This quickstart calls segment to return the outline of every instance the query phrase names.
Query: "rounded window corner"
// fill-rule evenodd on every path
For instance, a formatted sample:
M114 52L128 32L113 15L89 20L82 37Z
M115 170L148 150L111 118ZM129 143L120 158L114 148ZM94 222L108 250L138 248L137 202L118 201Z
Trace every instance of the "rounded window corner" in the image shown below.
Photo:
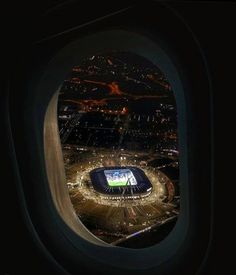
M178 53L178 45L195 53L199 50L191 43L184 45L179 41L176 47L165 49L164 44L156 43L164 38L164 33L155 32L151 27L146 36L144 31L126 30L114 28L114 30L92 30L90 35L82 35L75 39L62 39L60 51L56 46L55 54L46 67L44 72L40 72L40 79L34 87L34 83L30 86L33 92L26 94L27 102L34 102L26 109L21 110L24 118L28 116L28 121L22 126L25 137L30 139L26 152L31 161L29 165L37 181L27 174L24 189L30 205L30 214L37 230L47 240L49 248L58 260L66 257L66 266L77 271L83 259L85 265L96 264L99 270L135 271L140 270L163 274L179 266L185 270L184 257L192 257L194 249L199 252L199 257L193 261L199 261L207 242L209 223L211 184L211 166L209 142L211 126L209 111L210 94L203 64L198 55L193 55L193 63L200 74L194 75L182 50ZM130 132L134 135L145 134L142 141L148 144L152 131L134 132L146 127L130 127L128 115L136 103L132 107L112 102L111 97L127 97L131 101L139 101L143 109L145 105L142 98L146 85L150 86L152 81L167 91L172 91L175 101L176 121L174 130L161 137L175 140L177 148L165 151L166 160L163 153L163 166L176 166L178 183L174 182L164 171L160 170L158 177L163 179L166 195L166 204L176 203L166 215L174 218L172 226L162 238L149 244L135 248L130 245L123 246L116 242L128 236L127 241L136 235L146 233L141 231L148 228L147 224L138 230L128 235L113 236L114 241L109 243L106 238L101 238L102 233L98 229L94 230L86 223L83 215L71 200L73 190L79 182L68 181L69 169L65 170L66 161L65 147L70 144L76 152L87 155L88 163L94 154L105 160L109 150L94 152L92 142L97 137L97 142L106 142L107 132L102 135L96 134L96 125L82 119L85 113L94 113L96 120L102 117L100 130L104 128L105 123L113 125L118 134L118 143L120 133ZM114 150L113 156L104 164L93 166L85 176L89 179L88 188L97 191L104 200L104 204L114 206L125 195L127 200L136 200L135 204L135 210L127 205L121 220L130 215L134 221L128 226L132 227L138 215L148 214L136 207L136 201L145 201L153 191L153 183L150 179L153 175L148 169L150 160L138 160L138 166L133 162L128 163L129 157L126 148L119 147L119 154ZM92 61L99 57L106 59L103 70L114 66L114 56L118 53L130 56L127 67L138 67L142 58L144 70L151 64L153 70L142 79L140 74L136 79L133 74L123 75L122 84L114 76L118 67L123 67L119 74L125 71L122 56L107 79L94 77L91 72L81 76L81 64L86 60ZM70 98L66 107L76 105L77 111L57 108L66 79L70 85L82 85L76 90L88 89L92 92L105 91L109 98L82 98L76 103ZM78 128L78 135L86 133L91 128L92 136L88 133L83 146L64 142L62 138L68 139L71 134L60 133L61 127L58 122L59 114L64 124L68 121L75 123L82 122L84 131ZM154 114L144 115L133 112L130 120L134 125L143 119L151 125L155 123ZM198 93L197 83L202 83L202 88L205 92L206 99L203 103ZM203 235L204 242L200 244L192 237L199 233ZM165 102L161 108L167 113L174 110ZM134 188L140 184L138 178L145 182L145 186L140 187L140 193ZM152 74L155 70L162 73L163 78L158 79ZM18 118L14 118L14 132L19 130L17 124ZM162 118L163 124L169 124L167 115ZM22 139L15 142L17 152L21 153L18 145ZM129 146L133 148L138 145L131 139ZM135 149L133 149L132 161L137 160ZM128 88L133 85L138 89L127 92ZM20 163L22 171L27 171L25 164ZM92 63L83 64L84 67L97 66ZM122 165L113 162L117 156ZM154 105L154 94L150 92L151 100ZM171 267L167 266L169 259L173 260ZM144 147L143 154L151 149ZM171 38L167 37L166 43L172 42ZM122 179L119 183L117 177L118 174ZM201 158L202 164L200 168L198 162ZM77 129L72 124L72 132ZM138 62L133 56L140 57ZM78 112L78 105L83 114ZM34 155L33 149L39 153ZM182 60L178 65L176 60ZM122 126L119 119L124 122ZM116 119L118 113L120 118ZM171 158L176 160L170 162ZM123 118L127 116L127 121Z

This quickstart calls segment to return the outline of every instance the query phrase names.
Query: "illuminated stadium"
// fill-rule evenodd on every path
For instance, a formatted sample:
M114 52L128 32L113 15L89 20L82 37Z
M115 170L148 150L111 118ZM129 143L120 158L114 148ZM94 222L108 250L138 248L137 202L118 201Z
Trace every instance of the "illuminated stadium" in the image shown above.
M135 167L131 166L121 167L115 166L117 167L105 167L93 169L90 173L90 176L93 187L96 191L100 193L110 195L106 198L115 198L120 196L124 196L126 198L137 198L149 195L152 189L152 185L142 169Z

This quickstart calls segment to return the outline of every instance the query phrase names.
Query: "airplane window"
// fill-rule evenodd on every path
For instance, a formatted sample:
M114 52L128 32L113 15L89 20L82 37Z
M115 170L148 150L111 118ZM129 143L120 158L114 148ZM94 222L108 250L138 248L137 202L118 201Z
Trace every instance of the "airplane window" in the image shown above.
M190 30L170 11L161 6L154 13L150 22L135 10L131 10L112 18L101 19L100 23L82 26L37 42L32 51L32 65L35 71L25 91L24 105L12 98L15 117L14 126L19 133L23 130L22 139L16 139L16 152L23 155L27 161L18 161L21 168L29 211L34 220L32 222L48 250L57 261L72 274L77 274L82 266L102 274L157 274L195 274L195 268L202 261L207 249L212 222L211 215L213 179L212 152L211 89L204 57ZM185 40L173 38L173 25L176 33ZM132 15L138 23L136 27L129 22ZM166 17L172 24L166 24Z
M75 213L90 232L102 241L111 245L132 248L143 248L159 243L169 234L175 225L180 211L179 176L179 160L177 114L175 97L171 85L161 70L149 60L141 56L130 52L120 51L112 51L104 53L94 54L83 59L81 63L72 68L62 85L59 92L57 116L66 176L66 184Z

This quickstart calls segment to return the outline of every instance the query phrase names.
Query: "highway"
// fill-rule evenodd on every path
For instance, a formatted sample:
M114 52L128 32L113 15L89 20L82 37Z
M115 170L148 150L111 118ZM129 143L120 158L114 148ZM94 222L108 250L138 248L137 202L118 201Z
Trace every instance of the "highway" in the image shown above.
M121 238L122 239L119 239L111 243L112 245L116 246L116 245L121 243L127 240L140 234L142 234L146 232L150 231L164 224L169 222L177 217L177 215L175 216L173 216L161 221L159 221L155 224L151 226L145 228L141 230L135 232L131 234Z
M70 122L65 125L60 131L61 143L64 144L67 140L69 136L74 128L78 123L80 119L83 114L84 113L76 113L72 119L71 118Z

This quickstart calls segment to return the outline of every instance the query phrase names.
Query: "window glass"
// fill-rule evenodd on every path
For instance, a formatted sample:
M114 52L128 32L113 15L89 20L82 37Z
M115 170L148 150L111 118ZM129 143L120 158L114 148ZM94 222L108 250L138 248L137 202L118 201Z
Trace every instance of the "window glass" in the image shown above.
M140 248L153 245L164 239L174 227L179 213L179 160L176 101L170 84L159 68L148 60L130 52L112 52L98 54L87 57L79 64L73 68L64 81L59 93L58 106L58 123L66 174L66 182L72 204L77 215L90 232L105 242L113 245L134 248Z

